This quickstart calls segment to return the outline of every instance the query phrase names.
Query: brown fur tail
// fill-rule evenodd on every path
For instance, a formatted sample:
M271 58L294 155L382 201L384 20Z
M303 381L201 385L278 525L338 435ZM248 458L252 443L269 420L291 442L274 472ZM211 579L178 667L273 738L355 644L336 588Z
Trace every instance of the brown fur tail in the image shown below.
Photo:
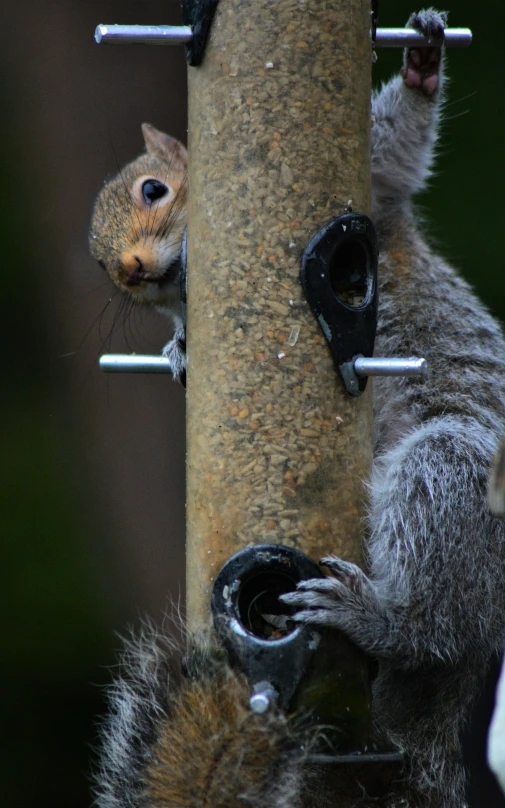
M271 808L295 808L299 803L301 767L293 762L290 753L294 750L295 742L287 720L275 711L263 716L252 714L248 703L250 691L245 679L204 648L191 655L190 677L185 679L175 672L178 653L165 638L148 628L139 640L129 642L123 662L123 671L113 687L111 695L112 712L104 729L101 769L97 779L97 803L100 808Z

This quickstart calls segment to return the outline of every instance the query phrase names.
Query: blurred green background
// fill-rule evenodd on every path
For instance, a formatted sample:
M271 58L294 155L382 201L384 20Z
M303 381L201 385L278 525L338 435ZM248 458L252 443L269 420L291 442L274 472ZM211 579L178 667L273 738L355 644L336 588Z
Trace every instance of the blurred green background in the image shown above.
M160 620L164 610L183 598L184 518L184 398L181 390L162 377L104 377L95 364L101 349L155 351L166 342L166 326L152 314L124 322L118 311L118 300L100 269L87 255L87 226L93 198L104 178L141 150L140 123L145 120L186 140L186 69L182 49L97 47L92 38L96 23L179 23L178 3L155 0L21 0L2 9L0 32L4 66L0 87L3 122L0 133L2 295L0 300L3 353L1 523L3 636L0 668L2 751L0 758L1 804L7 808L82 808L91 804L89 772L97 718L103 711L103 690L119 641L116 635L145 611ZM496 315L505 321L505 288L501 236L504 214L504 128L501 43L505 20L505 7L495 0L478 9L467 0L450 1L451 25L472 27L475 39L470 51L450 51L449 71L452 78L436 176L421 200L428 230L444 255L458 265ZM380 1L380 25L402 25L413 8L397 0ZM499 806L498 798L475 764L472 805ZM380 51L374 75L378 81L398 69L401 53ZM467 756L483 746L482 734L472 733ZM476 721L486 725L485 711L479 707Z

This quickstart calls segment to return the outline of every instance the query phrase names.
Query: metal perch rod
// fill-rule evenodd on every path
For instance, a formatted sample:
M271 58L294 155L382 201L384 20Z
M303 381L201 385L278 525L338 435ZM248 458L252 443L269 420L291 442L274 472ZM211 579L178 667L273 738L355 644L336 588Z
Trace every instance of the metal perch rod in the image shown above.
M192 29L188 26L158 26L136 25L107 25L101 24L96 27L95 34L96 43L117 44L164 44L171 45L188 44L192 38Z
M462 48L471 46L472 41L472 33L470 29L466 28L448 28L444 30L444 39L435 39L431 40L421 35L416 31L412 29L400 28L377 28L376 47L412 47L430 45L433 47L440 47L442 44L448 47L457 47Z
M187 26L110 25L99 24L95 31L95 39L97 43L116 44L151 44L170 45L189 44L193 36L191 27ZM436 39L430 40L422 36L416 30L403 28L378 28L376 36L376 47L409 47L427 45L438 47L443 44L448 47L469 47L472 41L472 31L467 28L449 28L445 30L443 39Z
M394 376L417 377L425 377L428 373L428 365L426 359L414 357L406 358L371 358L359 357L353 361L354 372L359 376Z
M354 372L360 376L393 376L422 377L426 376L428 367L425 359L413 357L405 359L397 358L372 358L358 357L354 362ZM112 373L147 373L168 374L172 372L169 359L162 356L138 355L108 354L101 357L99 361L100 368L105 372Z
M147 373L168 374L172 373L171 363L168 358L161 356L139 355L110 354L101 356L99 362L100 367L104 372L113 373Z

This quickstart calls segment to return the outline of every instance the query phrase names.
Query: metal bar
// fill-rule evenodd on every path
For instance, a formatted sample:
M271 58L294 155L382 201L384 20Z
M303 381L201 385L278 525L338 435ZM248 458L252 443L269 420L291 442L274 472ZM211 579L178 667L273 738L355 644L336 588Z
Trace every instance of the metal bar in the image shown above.
M193 34L190 26L158 26L136 25L109 25L99 24L95 31L95 40L98 44L102 43L111 44L150 44L173 45L187 44L191 41Z
M162 356L110 354L101 356L99 362L99 366L104 372L113 373L134 373L157 374L172 374L172 369L169 359Z
M95 31L95 39L97 43L114 44L150 44L173 45L188 44L192 39L192 30L190 26L154 26L132 25L111 25L99 24ZM437 39L429 40L413 29L399 28L378 28L376 38L376 47L405 47L424 46L439 47L443 44L448 47L469 47L472 41L472 31L467 28L449 28L444 31L444 39Z
M376 47L386 48L387 47L415 47L424 46L439 47L443 45L447 47L457 47L462 48L470 46L472 42L472 33L470 29L466 28L449 28L444 30L444 39L429 39L421 35L413 29L399 28L378 28L376 38Z
M428 374L428 364L424 358L411 357L406 359L400 358L372 358L358 357L354 362L354 371L359 376L393 376L416 377L426 377Z
M391 358L372 358L358 357L354 363L354 371L359 376L390 376L423 377L427 376L428 366L425 359L413 357L407 359ZM139 355L110 354L101 356L99 362L100 367L104 372L113 373L171 374L172 370L169 359L163 356Z

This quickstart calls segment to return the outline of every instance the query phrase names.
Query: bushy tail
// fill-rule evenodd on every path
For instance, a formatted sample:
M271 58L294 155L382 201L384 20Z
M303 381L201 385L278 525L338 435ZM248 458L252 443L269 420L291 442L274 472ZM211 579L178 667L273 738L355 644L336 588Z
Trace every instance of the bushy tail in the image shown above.
M111 713L103 732L103 747L100 770L97 779L97 805L101 808L242 808L295 808L299 803L301 765L289 762L289 753L293 748L293 738L287 719L274 711L264 717L253 714L249 707L249 688L244 678L210 652L207 646L201 646L191 654L188 676L184 679L176 669L180 654L166 638L148 628L138 640L129 641L123 660L122 671L111 691Z

